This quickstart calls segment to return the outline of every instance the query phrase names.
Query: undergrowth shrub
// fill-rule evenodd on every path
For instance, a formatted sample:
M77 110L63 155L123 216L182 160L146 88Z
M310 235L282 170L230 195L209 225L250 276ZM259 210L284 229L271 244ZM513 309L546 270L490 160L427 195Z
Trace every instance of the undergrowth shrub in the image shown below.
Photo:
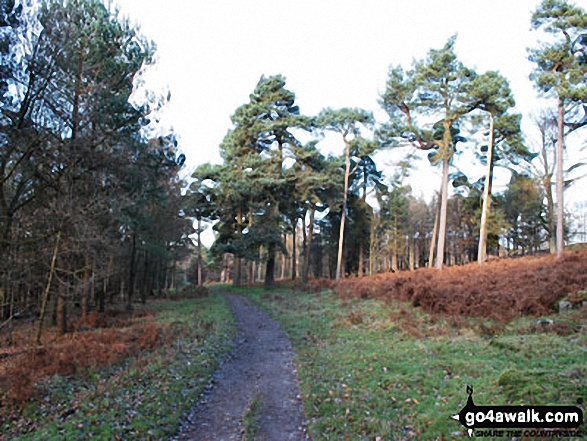
M137 355L143 351L153 350L165 337L164 329L154 322L152 314L146 314L152 319L125 329L109 328L99 329L94 331L78 332L64 335L44 347L33 349L11 357L6 363L0 374L0 388L4 393L0 401L1 407L8 406L21 407L35 395L35 385L40 379L57 375L65 377L85 372L92 368L110 365L120 361L130 356Z
M554 256L537 256L512 259L497 259L480 266L475 263L458 267L447 267L441 271L434 269L421 269L411 272L388 273L362 278L351 278L336 282L319 280L311 282L312 286L322 289L330 284L334 292L342 298L380 298L389 302L396 301L409 302L415 307L420 307L427 312L451 316L467 316L482 317L499 321L507 321L515 317L528 315L533 316L545 315L553 311L560 299L569 294L572 299L577 297L576 293L587 288L587 252L583 251L566 255L558 261Z

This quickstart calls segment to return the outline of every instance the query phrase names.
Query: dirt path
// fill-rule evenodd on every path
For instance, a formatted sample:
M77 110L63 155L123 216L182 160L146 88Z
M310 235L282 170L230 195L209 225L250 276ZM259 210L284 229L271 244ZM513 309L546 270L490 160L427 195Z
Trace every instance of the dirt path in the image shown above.
M303 441L307 440L295 366L293 362L294 354L288 338L278 325L242 296L226 294L237 321L238 341L231 359L227 360L214 375L211 389L204 394L175 439L180 440L241 440L243 436L243 417L249 408L257 409L247 421L253 421L256 428L255 439L270 441Z

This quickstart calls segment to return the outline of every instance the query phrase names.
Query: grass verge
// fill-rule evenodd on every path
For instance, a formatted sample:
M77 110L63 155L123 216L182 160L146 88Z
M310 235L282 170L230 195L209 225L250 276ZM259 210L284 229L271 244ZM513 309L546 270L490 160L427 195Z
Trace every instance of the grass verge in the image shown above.
M241 289L236 291L246 295L282 324L296 350L301 391L310 434L316 440L447 440L467 437L463 428L450 417L458 412L467 401L466 385L473 385L475 402L480 405L533 404L580 405L587 397L587 371L586 364L587 336L585 330L565 336L540 332L532 326L536 319L520 319L504 324L462 317L458 320L434 317L408 305L399 303L386 304L379 300L341 300L329 291L317 293L303 293L281 288L266 294L262 289Z
M8 422L2 422L0 439L35 440L60 440L165 439L177 432L182 419L196 403L198 398L217 366L219 358L228 352L231 340L235 334L235 323L228 304L221 294L214 292L205 298L154 302L149 305L155 316L156 322L166 330L166 339L154 350L109 367L92 370L70 377L55 376L37 385L40 399L30 401L23 409L19 419Z

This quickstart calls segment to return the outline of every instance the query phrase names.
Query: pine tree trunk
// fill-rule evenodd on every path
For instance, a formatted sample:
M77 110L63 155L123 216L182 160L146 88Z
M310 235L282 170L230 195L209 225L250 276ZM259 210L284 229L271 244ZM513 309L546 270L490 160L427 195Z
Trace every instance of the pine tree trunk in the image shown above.
M445 158L442 160L443 172L442 177L441 202L441 206L439 220L437 253L436 258L435 267L440 270L443 268L446 233L447 216L448 206L448 190L449 168L449 158Z
M429 254L428 264L428 268L432 268L434 263L434 259L437 240L438 231L438 227L441 207L440 200L440 193L439 198L437 202L434 225L433 227L433 231L430 243Z
M309 278L310 259L311 253L311 248L313 237L314 224L315 214L315 209L313 206L310 210L309 222L309 226L307 236L307 242L305 247L304 264L302 276L302 281L304 284L308 282Z
M292 222L293 226L292 247L292 258L291 269L292 273L291 278L292 280L296 280L297 276L297 248L296 244L297 240L297 223L298 219L294 219L296 220Z
M564 138L564 101L559 97L558 110L558 138L556 152L557 152L556 189L557 216L556 241L556 252L557 260L561 258L564 251L564 187L563 164Z
M126 304L126 308L128 311L132 311L132 300L135 282L136 270L135 266L136 254L136 232L133 231L132 235L131 246L130 266L129 275L129 282L127 300Z
M361 239L359 245L359 259L358 276L359 278L363 277L364 273L364 250L363 239Z
M490 210L493 173L493 162L494 140L494 121L493 114L489 112L490 118L490 135L487 160L487 171L485 181L485 186L483 194L483 201L478 252L477 260L480 265L487 260L487 237L488 235L487 226Z
M397 237L398 233L397 218L397 212L394 213L393 237L393 243L391 259L391 270L394 272L398 270L397 260L398 250Z
M198 248L197 267L198 265L197 282L198 286L202 285L203 284L202 275L202 257L201 236L201 218L198 218L198 226L197 224L198 231L197 235L198 241Z
M281 253L281 260L282 258L281 265L281 271L280 280L284 280L285 279L286 267L287 260L286 259L286 255L283 253ZM284 242L286 245L287 248L287 234L284 234Z
M345 224L349 183L350 167L350 144L345 138L345 167L344 186L343 203L341 217L341 221L339 233L339 237L336 272L336 280L340 280L342 277L342 266L344 238Z
M408 240L409 256L409 270L414 272L415 268L415 240L414 238L410 236Z
M266 289L272 288L274 284L275 258L275 245L272 241L268 246L268 254L266 266L266 269L264 285Z
M238 287L242 286L241 275L241 258L236 256L234 258L234 271L233 286Z
M551 254L556 254L556 230L557 226L555 208L554 200L552 191L551 174L547 174L543 180L546 199L547 201L547 214L549 229L549 250Z

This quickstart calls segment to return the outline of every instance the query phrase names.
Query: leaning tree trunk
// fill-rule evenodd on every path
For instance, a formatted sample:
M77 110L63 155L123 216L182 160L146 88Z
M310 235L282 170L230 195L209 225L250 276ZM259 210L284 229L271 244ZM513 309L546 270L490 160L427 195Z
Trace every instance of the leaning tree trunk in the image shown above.
M441 207L440 192L439 194L439 198L436 205L437 205L435 212L435 217L429 251L428 268L432 268L434 264L434 259L436 248L438 231L438 227Z
M55 245L52 256L49 274L47 282L45 289L40 313L39 322L35 339L35 344L39 347L42 343L41 339L43 323L45 318L49 295L51 285L55 268L56 260L58 252L60 239L61 237L61 232L58 232Z
M341 221L339 233L339 239L337 259L336 276L336 280L341 279L342 275L342 266L343 250L344 236L346 212L347 208L348 189L349 185L350 165L350 143L345 139L346 150L345 151L345 170L344 183L343 204L342 208Z

